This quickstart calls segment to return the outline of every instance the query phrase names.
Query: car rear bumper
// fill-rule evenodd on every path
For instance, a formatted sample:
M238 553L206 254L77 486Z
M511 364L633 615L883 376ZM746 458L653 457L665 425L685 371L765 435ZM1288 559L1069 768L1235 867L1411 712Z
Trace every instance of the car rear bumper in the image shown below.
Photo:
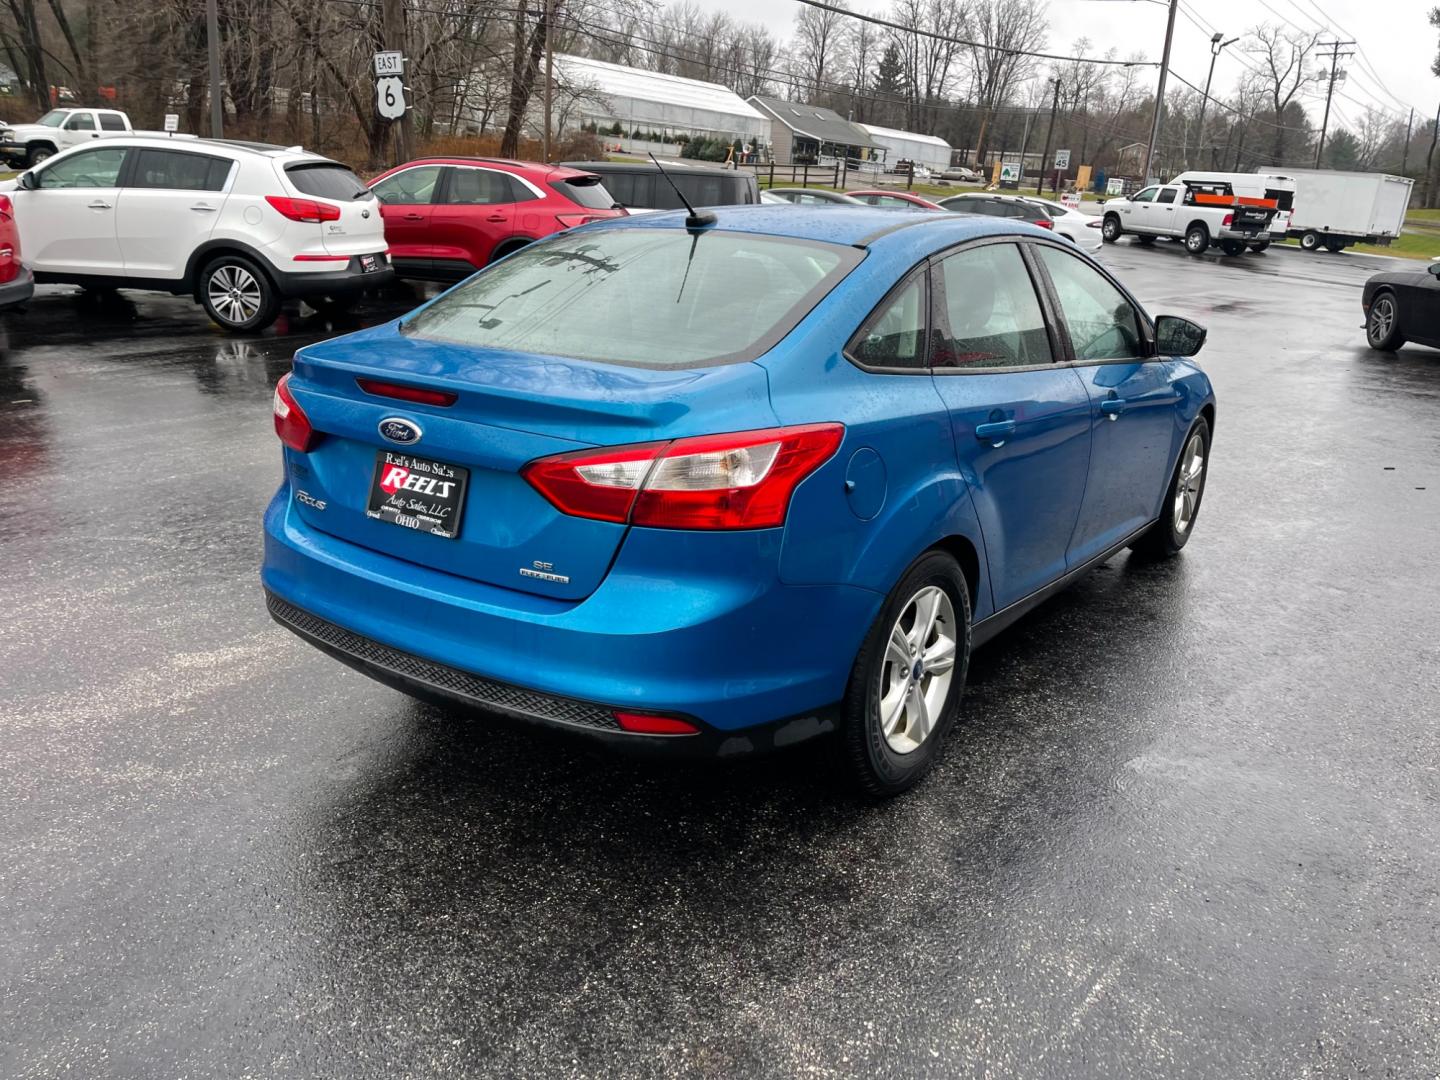
M6 308L28 302L33 296L35 285L34 276L29 267L22 266L16 277L9 282L0 284L0 309Z
M286 483L266 511L263 581L274 614L277 602L337 631L306 632L300 616L280 619L303 636L366 673L425 697L441 697L551 726L628 741L660 739L666 747L685 739L720 755L786 745L829 730L861 642L884 598L860 587L790 587L778 582L778 529L754 533L656 535L660 530L632 529L604 582L584 601L558 601L433 570L324 534L299 520ZM702 728L703 736L636 736L620 731L609 711L616 708L688 718ZM507 705L524 694L565 703L562 711Z
M390 284L396 279L394 269L388 262L382 268L366 273L361 268L359 256L352 256L343 268L303 271L274 268L277 287L282 296L289 298L330 295L347 295ZM339 263L317 263L316 266L333 266Z

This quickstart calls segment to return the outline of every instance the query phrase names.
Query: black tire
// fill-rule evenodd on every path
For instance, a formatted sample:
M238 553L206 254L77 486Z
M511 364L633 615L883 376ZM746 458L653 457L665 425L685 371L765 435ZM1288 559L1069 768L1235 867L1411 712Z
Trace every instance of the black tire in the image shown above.
M1118 215L1114 214L1106 214L1102 222L1102 240L1106 243L1115 243L1123 233Z
M1149 235L1137 235L1136 238L1140 245L1148 247L1154 245L1156 237Z
M1315 251L1321 246L1322 238L1320 234L1312 230L1302 234L1299 242L1302 249L1308 251Z
M875 797L893 797L913 787L930 770L959 711L970 651L971 613L968 588L957 560L942 551L929 551L912 564L886 599L857 656L843 703L840 747L847 774L860 791ZM911 604L933 589L948 597L953 660L947 687L933 686L934 672L924 672L924 648L909 653L917 659L915 669L902 669L892 645L892 632L898 630L903 639L918 631L914 622L906 632L904 616L919 616ZM917 687L923 700L928 686L945 695L929 715L929 727L911 722L911 693ZM892 698L898 693L899 711L892 733L887 736L880 708L888 684ZM933 621L933 649L941 645L942 617ZM909 750L897 749L894 743L907 743L914 732L920 735Z
M492 265L497 261L504 258L529 245L532 241L524 240L526 241L513 242L497 247L492 253L490 261L487 265Z
M1210 235L1206 226L1202 223L1195 223L1188 228L1184 238L1184 242L1187 252L1193 255L1202 255L1207 251L1210 245Z
M1222 240L1219 245L1223 254L1230 256L1238 256L1244 253L1246 249L1246 245L1243 241L1231 240Z
M1338 253L1344 250L1347 245L1343 241L1335 239L1326 239L1325 244L1326 249L1332 253Z
M252 261L242 256L227 254L216 258L206 265L199 275L198 290L201 303L212 320L224 330L236 333L258 332L271 325L279 315L281 305L279 295L267 275Z
M1270 240L1254 242L1249 245L1249 249L1255 253L1261 253L1267 250L1271 244Z
M31 146L27 150L26 161L27 167L33 167L55 155L57 150L53 147L47 145Z
M1202 416L1196 419L1184 441L1167 489L1160 517L1145 533L1129 546L1142 557L1167 558L1177 554L1190 539L1203 497L1209 462L1210 432L1206 419ZM1190 496L1186 505L1190 513L1181 521L1178 502L1183 474ZM1200 465L1198 478L1190 470L1192 443L1198 438L1200 443Z
M1371 348L1381 351L1394 351L1406 344L1400 329L1401 322L1398 298L1390 290L1382 290L1373 296L1366 322L1367 341Z

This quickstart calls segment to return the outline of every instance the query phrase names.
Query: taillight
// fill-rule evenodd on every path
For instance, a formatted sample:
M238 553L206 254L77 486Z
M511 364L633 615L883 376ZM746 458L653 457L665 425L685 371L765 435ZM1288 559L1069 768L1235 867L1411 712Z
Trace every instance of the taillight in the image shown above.
M1232 225L1234 217L1234 214L1226 214L1222 220L1222 227L1228 227Z
M8 222L13 220L13 204L8 195L0 194L0 222Z
M364 392L374 395L412 402L444 407L454 404L458 397L456 393L403 385L363 378L357 378L356 383Z
M776 528L784 523L791 497L799 483L833 455L843 436L843 424L825 423L678 439L668 443L661 442L579 451L535 460L522 469L525 479L561 511L574 516L660 528L711 529Z
M307 417L294 398L289 388L291 373L286 373L277 383L272 402L273 417L276 434L285 445L299 452L308 452L315 441L315 433Z
M591 214L556 214L556 219L562 227L568 229L602 219L598 216Z
M1035 220L1034 224L1042 228L1049 229L1053 229L1054 225L1053 220L1046 218Z
M341 214L339 208L330 204L311 200L280 196L265 196L267 203L288 219L299 222L316 223L339 220Z
M632 733L660 735L685 735L699 733L699 728L690 722L677 718L659 715L615 710L613 715L621 730Z

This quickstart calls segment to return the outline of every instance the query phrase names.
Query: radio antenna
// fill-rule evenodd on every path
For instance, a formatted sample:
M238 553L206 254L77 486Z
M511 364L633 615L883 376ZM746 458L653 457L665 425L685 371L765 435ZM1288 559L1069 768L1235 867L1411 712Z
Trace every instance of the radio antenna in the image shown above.
M688 213L685 222L686 229L690 231L701 230L717 223L717 219L714 213L707 211L702 213L697 212L665 169L656 158L652 151L647 154L659 172L664 176L677 197L685 207Z

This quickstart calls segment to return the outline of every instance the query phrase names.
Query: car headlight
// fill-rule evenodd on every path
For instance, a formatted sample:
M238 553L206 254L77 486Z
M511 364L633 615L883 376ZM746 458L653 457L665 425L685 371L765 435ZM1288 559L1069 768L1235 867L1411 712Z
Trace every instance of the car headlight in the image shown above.
M14 133L12 129L0 129L0 140L9 141L14 138Z

